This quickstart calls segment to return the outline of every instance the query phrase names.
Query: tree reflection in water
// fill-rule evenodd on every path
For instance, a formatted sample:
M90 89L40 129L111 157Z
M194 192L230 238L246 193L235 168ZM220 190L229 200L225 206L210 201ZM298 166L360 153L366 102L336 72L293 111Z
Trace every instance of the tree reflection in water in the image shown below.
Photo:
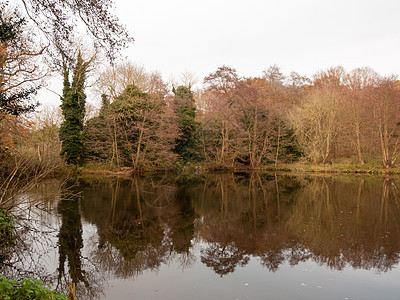
M91 233L97 237L89 244L89 258L96 269L96 273L113 278L128 278L138 276L146 270L158 271L163 264L178 263L183 269L200 262L222 277L232 273L239 267L245 267L253 258L270 271L276 272L284 262L294 266L302 262L310 260L337 270L349 267L385 272L398 265L400 250L400 218L399 193L394 179L373 177L292 176L279 174L251 174L219 174L209 175L194 183L177 185L172 177L120 179L87 179L74 188L81 198L63 199L58 203L61 225L59 233L59 279L66 274L65 265L68 260L68 277L70 281L92 287L100 285L101 279L93 275L82 261L82 225L91 224L97 231Z
M271 271L277 271L280 265L287 261L291 266L310 259L338 270L347 266L385 271L397 265L400 247L398 194L394 181L345 177L295 177L283 175L282 174L219 174L207 177L202 183L179 187L169 179L143 179L136 178L131 181L114 180L106 185L102 183L93 183L84 188L82 205L84 216L99 229L100 243L94 254L100 265L120 276L126 277L139 274L147 269L156 270L163 264L180 255L183 267L187 267L196 260L191 252L194 241L206 243L200 253L200 261L222 276L233 272L237 266L245 266L251 257L257 257L261 264Z
M206 266L211 268L218 274L222 277L222 276L226 275L235 271L236 266L244 267L250 260L249 256L245 255L245 251L240 250L236 247L234 243L224 244L222 245L218 243L212 243L206 248L201 250L201 262L205 264Z
M312 254L312 258L321 264L325 264L335 269L343 269L346 265L355 268L372 269L385 272L398 264L400 246L399 231L400 209L397 201L398 193L392 180L385 179L381 180L381 189L374 181L358 179L355 184L354 180L344 179L340 180L322 177L313 179L299 195L297 203L294 207L292 217L288 222L288 226L298 239Z
M59 231L58 237L59 255L57 287L58 289L66 291L68 286L76 287L78 296L85 298L96 298L100 292L97 285L99 280L95 275L99 275L92 272L87 272L84 270L83 255L82 257L83 240L82 233L83 235L81 212L80 205L81 199L79 186L76 186L76 183L68 183L61 194L61 198L58 204L57 211L61 218L61 225ZM67 261L68 267L68 271L66 272L65 265Z
M34 190L20 196L25 197L37 204L34 209L29 209L25 206L15 208L12 213L16 215L15 221L14 236L15 238L8 247L1 247L0 273L6 277L20 280L27 277L39 278L47 284L52 284L54 281L54 274L49 273L47 267L48 263L47 259L52 252L58 231L54 226L50 225L54 220L54 216L43 212L54 211L55 203L54 199L60 196L61 185L58 180L46 180Z
M181 261L183 267L188 267L193 261L193 257L190 252L194 231L195 214L184 188L178 188L171 178L146 179L135 178L131 180L115 179L107 184L101 183L93 183L82 191L85 200L82 206L86 219L96 225L100 239L99 247L93 251L93 255L105 272L114 272L117 276L124 277L134 276L140 274L145 270L158 270L162 263L166 263L176 255Z
M382 180L345 177L321 177L291 178L287 176L250 174L246 177L239 180L234 176L225 176L209 180L202 200L197 202L196 210L202 217L203 222L198 227L197 235L207 242L214 243L228 235L239 253L259 258L262 265L273 271L278 270L280 265L287 261L292 265L311 259L322 265L327 265L333 269L342 270L346 265L354 268L373 269L379 271L387 271L398 264L400 246L398 193L394 181L386 179ZM211 245L209 251L203 249L203 253L219 255L219 251L214 251L215 246ZM207 262L218 261L218 257L208 258Z

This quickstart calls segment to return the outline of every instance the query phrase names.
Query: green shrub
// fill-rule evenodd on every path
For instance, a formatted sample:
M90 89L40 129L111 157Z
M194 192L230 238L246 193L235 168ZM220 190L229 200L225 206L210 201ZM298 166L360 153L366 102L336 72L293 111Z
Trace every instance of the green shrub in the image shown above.
M0 248L4 248L10 246L12 242L12 232L14 225L14 219L13 215L9 213L10 212L6 210L2 210L1 212L0 210L0 244L1 244Z
M67 300L67 297L63 294L52 291L48 288L44 286L42 281L31 278L20 280L22 281L10 280L0 274L0 299L7 300L27 299L32 300L36 299L45 300Z

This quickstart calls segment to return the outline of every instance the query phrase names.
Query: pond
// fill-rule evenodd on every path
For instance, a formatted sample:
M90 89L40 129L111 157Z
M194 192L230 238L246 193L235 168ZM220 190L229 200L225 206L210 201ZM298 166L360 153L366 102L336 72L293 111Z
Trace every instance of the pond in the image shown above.
M399 299L400 291L400 194L398 190L399 179L370 176L298 176L283 174L215 174L182 183L169 176L124 179L118 178L90 178L62 185L57 179L44 182L35 190L22 196L38 201L34 208L17 210L19 216L17 224L18 238L12 250L1 254L1 274L15 278L33 276L61 291L66 291L71 283L76 283L77 299Z

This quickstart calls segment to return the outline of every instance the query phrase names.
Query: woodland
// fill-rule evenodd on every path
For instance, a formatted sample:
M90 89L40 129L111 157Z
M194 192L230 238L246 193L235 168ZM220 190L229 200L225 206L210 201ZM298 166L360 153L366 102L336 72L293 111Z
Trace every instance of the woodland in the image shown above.
M399 138L400 89L397 75L382 76L367 66L348 71L339 65L319 71L309 78L295 72L283 74L277 65L268 66L258 77L243 77L232 67L224 65L207 75L199 85L194 74L184 73L178 81L165 82L160 72L148 72L145 67L128 60L117 60L118 51L134 40L107 10L108 0L98 7L60 1L49 7L39 1L22 1L25 11L3 4L1 8L0 140L1 172L7 175L39 176L63 172L89 170L137 173L167 171L190 172L243 169L249 170L272 169L292 169L315 170L336 169L361 172L395 172ZM45 85L50 75L57 73L64 77L60 108L41 106L35 97L36 92ZM68 9L86 24L93 41L89 47L79 40L74 32L74 23L63 10ZM98 107L86 102L89 89L91 97L97 98ZM100 23L104 30L99 30Z
M172 169L178 165L192 164L215 170L239 168L257 169L269 166L274 168L300 161L313 165L323 165L342 161L362 167L367 163L379 163L381 168L388 169L395 167L398 140L399 86L396 76L383 77L369 68L361 68L346 72L341 66L318 72L310 79L293 72L288 76L281 73L279 67L274 65L266 69L260 77L240 77L234 68L222 66L204 78L202 88L193 91L189 76L182 85L172 86L172 93L157 74L147 74L137 79L140 68L129 62L103 74L98 83L104 92L102 105L97 116L88 120L84 127L87 162L104 164L115 167L130 166L136 171L156 169Z
M61 168L117 171L123 169L133 173L160 171L232 170L244 168L248 170L289 168L300 165L341 167L352 170L368 171L373 170L396 171L396 159L398 155L399 127L399 82L395 76L383 77L369 68L360 68L347 72L340 66L317 72L311 79L293 72L288 76L281 73L277 65L270 66L260 77L245 78L239 76L234 68L222 66L204 78L202 88L193 89L193 74L184 74L182 84L168 85L158 73L147 73L144 67L127 61L107 69L96 81L96 86L101 96L101 105L97 108L86 104L85 81L89 73L90 63L79 56L70 76L68 70L64 74L64 85L61 108L44 107L39 113L3 114L1 122L3 156L18 154L38 166L57 163Z
M16 0L14 6L0 1L0 264L8 254L17 237L14 224L16 208L29 209L33 203L23 206L24 196L44 178L55 177L65 180L81 176L113 174L134 175L137 182L137 176L166 172L176 174L175 181L186 176L217 176L221 172L248 172L255 178L251 171L282 171L366 173L400 173L398 165L400 130L400 82L397 75L383 76L367 66L349 70L339 66L321 70L308 77L295 72L285 75L277 65L266 66L262 74L252 77L241 76L234 67L222 65L199 81L194 73L183 73L180 79L167 82L159 72L149 71L143 66L121 57L120 51L134 41L125 28L111 12L113 3L109 0L56 1ZM48 299L66 299L65 295L58 295L44 287L38 281L12 281L0 275L0 299L23 299L25 292L47 295ZM42 106L36 92L48 87L49 81L56 76L63 79L63 88L58 92L62 104L58 107ZM60 212L63 205L77 215L65 220L78 226L76 232L80 232L79 202L61 201ZM72 239L60 233L60 241L67 243ZM211 266L212 261L205 252L204 263ZM97 107L87 99L96 99ZM7 286L11 288L6 291L1 289ZM70 293L75 294L73 285Z

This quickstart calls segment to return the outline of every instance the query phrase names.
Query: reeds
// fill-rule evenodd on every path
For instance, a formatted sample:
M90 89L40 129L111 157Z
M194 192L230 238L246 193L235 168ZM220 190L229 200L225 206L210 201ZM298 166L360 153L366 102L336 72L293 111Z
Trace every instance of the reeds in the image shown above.
M0 176L0 209L4 209L9 210L14 207L30 201L28 197L21 196L36 186L39 182L45 178L55 174L62 168L60 161L53 161L49 160L45 161L39 161L33 157L22 155L17 150L10 150L10 151L0 164L2 164L3 170L6 169Z

